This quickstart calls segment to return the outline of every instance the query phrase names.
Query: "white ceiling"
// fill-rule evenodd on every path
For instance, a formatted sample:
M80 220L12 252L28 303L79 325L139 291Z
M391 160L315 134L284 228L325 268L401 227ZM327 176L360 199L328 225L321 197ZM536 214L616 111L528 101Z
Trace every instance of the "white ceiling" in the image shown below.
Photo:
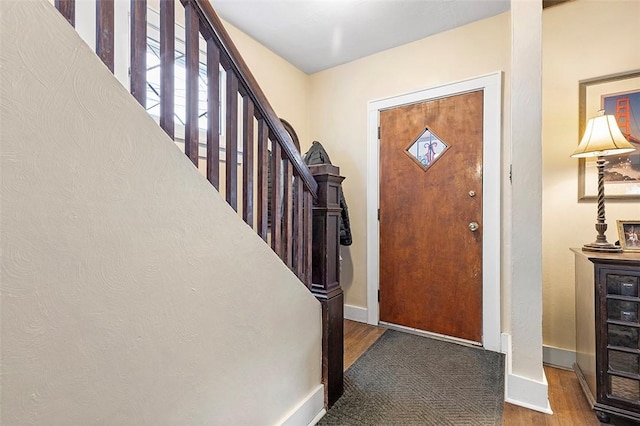
M444 31L509 10L510 0L210 0L221 17L252 37L306 73L310 74Z

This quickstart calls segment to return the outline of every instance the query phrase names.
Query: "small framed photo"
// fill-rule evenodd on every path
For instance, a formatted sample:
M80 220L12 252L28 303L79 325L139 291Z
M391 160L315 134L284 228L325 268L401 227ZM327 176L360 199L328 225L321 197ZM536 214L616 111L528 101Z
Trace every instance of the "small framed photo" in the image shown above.
M618 234L622 250L626 252L640 252L640 220L618 220L617 222Z

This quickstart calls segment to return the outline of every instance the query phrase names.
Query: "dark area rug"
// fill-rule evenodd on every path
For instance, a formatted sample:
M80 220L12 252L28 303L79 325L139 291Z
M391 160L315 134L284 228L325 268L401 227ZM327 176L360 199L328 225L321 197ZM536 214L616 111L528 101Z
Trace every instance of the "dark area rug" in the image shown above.
M496 353L391 330L387 330L345 374L345 390L343 396L327 413L318 424L326 425L501 425L502 419L504 387L504 355Z

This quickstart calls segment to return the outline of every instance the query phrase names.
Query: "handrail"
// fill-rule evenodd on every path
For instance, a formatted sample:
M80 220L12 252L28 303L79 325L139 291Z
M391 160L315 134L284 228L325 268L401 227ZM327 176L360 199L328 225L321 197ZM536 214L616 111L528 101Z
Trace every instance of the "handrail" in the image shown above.
M278 118L254 77L235 46L221 21L208 0L181 0L184 6L189 3L194 4L200 17L200 21L208 24L207 30L217 37L218 46L229 61L229 65L237 75L240 83L252 100L257 111L266 121L288 159L293 164L308 190L317 198L317 184L296 149L290 136Z

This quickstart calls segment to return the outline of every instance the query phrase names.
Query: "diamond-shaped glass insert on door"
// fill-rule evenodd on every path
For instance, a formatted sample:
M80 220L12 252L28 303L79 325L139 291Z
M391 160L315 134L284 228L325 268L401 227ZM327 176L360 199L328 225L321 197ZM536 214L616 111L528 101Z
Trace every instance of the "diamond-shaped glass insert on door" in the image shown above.
M445 143L427 127L423 133L406 149L407 154L413 159L425 170L426 170L450 147Z

